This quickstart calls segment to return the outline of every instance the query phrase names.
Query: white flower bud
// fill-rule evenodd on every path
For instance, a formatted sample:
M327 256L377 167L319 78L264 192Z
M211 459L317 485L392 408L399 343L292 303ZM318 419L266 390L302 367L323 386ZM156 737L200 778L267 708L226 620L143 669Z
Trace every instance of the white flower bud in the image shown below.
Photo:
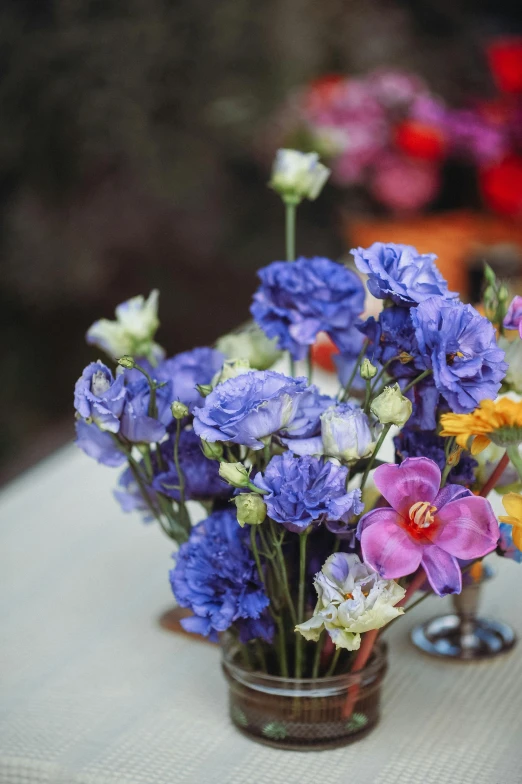
M410 400L403 395L398 383L391 386L385 387L384 391L371 403L371 411L382 424L393 424L402 427L407 422L411 415L412 411L412 404Z
M123 356L119 359L118 360L118 364L124 368L129 369L133 369L135 366L135 360L130 356Z
M222 369L215 374L210 385L214 387L230 378L234 378L245 373L250 372L251 368L248 359L227 359L224 363Z
M369 359L364 358L361 364L360 373L361 377L365 380L370 380L376 376L377 372L377 368L371 363Z
M255 324L242 331L228 334L219 338L215 347L228 358L241 358L247 360L251 368L259 370L269 369L279 359L282 354L277 348L277 338L269 339L259 327Z
M239 462L233 463L221 462L219 468L219 473L222 479L234 487L241 488L247 487L249 483L249 472L243 464Z
M267 508L260 495L256 493L250 493L248 494L240 494L233 499L237 509L237 517L239 525L243 527L246 525L259 525L266 519Z
M270 186L281 195L283 199L297 204L304 198L315 201L329 176L330 171L327 167L320 163L318 154L314 152L306 153L290 149L279 149L276 154L270 182Z

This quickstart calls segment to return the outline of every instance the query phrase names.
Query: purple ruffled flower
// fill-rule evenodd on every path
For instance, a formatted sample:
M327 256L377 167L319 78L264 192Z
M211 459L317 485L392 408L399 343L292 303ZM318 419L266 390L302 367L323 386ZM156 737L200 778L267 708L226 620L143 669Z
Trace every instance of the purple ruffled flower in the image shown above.
M272 457L264 473L258 473L254 479L255 485L268 492L263 497L269 516L292 532L300 533L313 523L324 523L328 529L335 533L345 532L352 516L359 514L364 508L361 502L361 491L357 489L347 492L346 488L348 475L348 469L324 459L307 456L295 458L289 451Z
M412 429L408 426L404 427L394 439L396 454L396 462L399 464L408 458L419 457L426 457L434 461L442 472L446 466L445 445L445 439L437 435L434 430L418 430ZM474 469L478 464L468 452L463 452L457 465L451 469L448 475L448 483L457 484L468 486L475 482Z
M172 386L172 401L178 400L187 405L191 412L195 406L203 404L203 399L195 385L209 385L215 374L222 368L225 358L221 352L207 347L200 347L179 354L162 362L155 371L154 376L158 381L170 381Z
M374 483L391 508L377 508L365 514L359 522L358 531L364 561L369 564L385 578L394 579L412 574L422 565L433 589L437 594L460 593L462 586L462 577L458 559L474 559L485 555L495 548L499 535L498 523L489 502L458 485L447 485L440 490L441 472L436 463L424 457L406 459L399 465L381 465L374 472Z
M391 243L376 242L366 249L360 247L351 250L358 270L368 275L367 286L372 295L381 299L390 299L398 305L409 307L434 296L441 296L445 298L455 298L458 294L448 291L448 285L434 263L436 258L435 254L420 254L413 246Z
M120 376L114 379L110 369L99 361L88 364L75 386L74 401L75 408L84 419L92 419L101 429L116 433L120 430L120 419L123 409L127 393L124 384L124 378Z
M455 413L467 413L473 411L483 399L495 399L508 367L504 360L505 352L498 348L492 324L471 306L445 300L439 297L432 297L410 311L419 348L427 368L432 369L434 382L438 391Z
M126 455L116 445L110 433L99 429L97 425L93 423L89 424L83 420L78 420L75 425L77 437L75 443L90 457L100 463L111 467L115 467L123 464L126 460Z
M180 547L178 554L174 555L175 565L170 572L170 582L175 598L180 606L190 608L195 615L180 622L186 631L208 636L212 640L218 640L218 634L235 625L243 643L256 636L270 641L273 635L273 624L267 612L269 600L263 589L252 554L247 544L249 532L238 527L235 513L228 509L215 512L192 529L189 540Z
M200 438L191 430L183 430L180 435L179 448L179 460L185 483L185 496L187 500L197 500L202 501L217 498L229 498L233 491L230 485L221 479L219 475L219 462L207 459L202 452ZM160 446L165 470L158 469L151 486L158 491L178 501L180 497L179 488L179 479L174 460L174 442L172 437Z
M503 325L507 330L518 330L521 338L522 338L522 296L517 295L513 299L510 305L504 320Z
M263 448L262 438L283 432L292 426L298 415L300 399L310 391L305 377L294 379L273 371L253 371L230 379L218 385L205 399L203 407L194 409L194 429L197 435L208 442L225 441L245 445L255 450Z
M377 320L373 317L369 317L365 322L356 328L369 340L367 355L373 363L385 364L391 360L388 370L389 375L396 379L406 378L410 379L426 368L420 353L411 316L412 309L394 306L383 309ZM393 359L403 354L403 361ZM411 357L409 362L406 355Z
M269 338L277 338L279 348L288 350L294 359L302 359L306 356L307 348L314 343L319 332L326 332L341 351L348 350L350 345L351 328L364 307L364 287L356 274L342 265L322 257L306 258L301 257L296 262L277 261L260 270L257 274L261 280L261 285L254 296L251 312L256 322Z
M127 390L128 395L121 421L121 434L130 441L134 443L148 443L161 441L166 433L166 428L173 420L170 406L174 399L171 384L167 383L156 390L156 397L157 417L149 417L150 395L150 387L146 377L139 381L128 385Z

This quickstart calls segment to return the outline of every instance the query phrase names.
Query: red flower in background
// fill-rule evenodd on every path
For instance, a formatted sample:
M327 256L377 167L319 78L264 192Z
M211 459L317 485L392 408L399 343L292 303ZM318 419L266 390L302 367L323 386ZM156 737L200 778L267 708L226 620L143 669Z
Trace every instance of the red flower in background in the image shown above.
M311 352L313 364L329 372L336 372L336 367L333 358L334 355L339 353L339 349L335 345L331 339L324 332L319 333L316 341L312 347Z
M479 172L479 185L485 204L492 210L502 215L514 218L522 218L522 156L513 154L506 157L501 163L484 169Z
M490 67L499 90L503 92L514 94L518 94L522 93L522 36L514 36L496 39L488 46L487 53Z
M341 84L346 82L346 77L339 74L329 74L312 81L307 91L306 98L306 109L313 112L318 111L329 106L338 91Z
M395 128L395 142L401 151L412 157L430 161L440 161L445 157L447 150L447 140L441 130L424 122L412 119L406 119Z

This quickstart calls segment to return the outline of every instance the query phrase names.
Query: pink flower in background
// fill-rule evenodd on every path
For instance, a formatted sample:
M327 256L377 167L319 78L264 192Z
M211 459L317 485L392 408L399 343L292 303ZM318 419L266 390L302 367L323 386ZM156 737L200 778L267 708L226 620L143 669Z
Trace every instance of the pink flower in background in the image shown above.
M370 185L370 189L375 198L387 207L395 212L413 212L419 210L434 199L438 192L440 185L440 174L438 166L426 161L411 158L393 153L389 153L379 161Z
M441 474L438 464L427 458L407 458L399 465L388 464L379 466L374 473L374 484L391 507L373 509L361 518L358 529L364 561L386 579L394 579L412 574L422 565L434 591L440 595L461 592L462 577L458 559L476 559L495 549L499 534L498 522L488 501L457 485L447 485L440 490Z
M514 330L518 329L519 333L522 339L522 296L517 295L513 299L510 305L507 313L504 319L503 326L509 330Z

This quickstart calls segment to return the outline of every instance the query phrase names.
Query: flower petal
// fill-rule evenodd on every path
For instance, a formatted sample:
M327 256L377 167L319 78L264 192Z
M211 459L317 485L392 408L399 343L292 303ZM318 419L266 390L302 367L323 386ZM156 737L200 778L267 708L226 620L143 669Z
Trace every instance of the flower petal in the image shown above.
M440 488L441 473L439 468L435 462L427 458L421 457L417 458L408 458L399 465L388 464L380 466L374 471L374 482L377 488L392 507L402 515L406 515L410 507L415 503L421 501L433 502Z
M364 516L361 520L360 536L362 553L364 561L371 566L384 578L392 579L411 574L418 568L422 556L423 548L415 542L398 524L398 515L393 509L376 509Z
M462 574L457 560L436 545L425 546L421 563L426 573L428 579L434 591L440 596L456 593L460 593L462 589Z
M522 496L517 493L508 493L502 497L502 502L504 507L509 516L516 518L518 521L522 521Z
M499 535L498 523L489 502L485 499L478 496L466 496L450 502L437 511L436 518L443 527L436 539L435 544L453 556L463 559L473 559L486 554L495 548Z
M490 440L487 436L483 435L479 435L474 438L471 447L471 454L476 455L480 453L490 445Z

